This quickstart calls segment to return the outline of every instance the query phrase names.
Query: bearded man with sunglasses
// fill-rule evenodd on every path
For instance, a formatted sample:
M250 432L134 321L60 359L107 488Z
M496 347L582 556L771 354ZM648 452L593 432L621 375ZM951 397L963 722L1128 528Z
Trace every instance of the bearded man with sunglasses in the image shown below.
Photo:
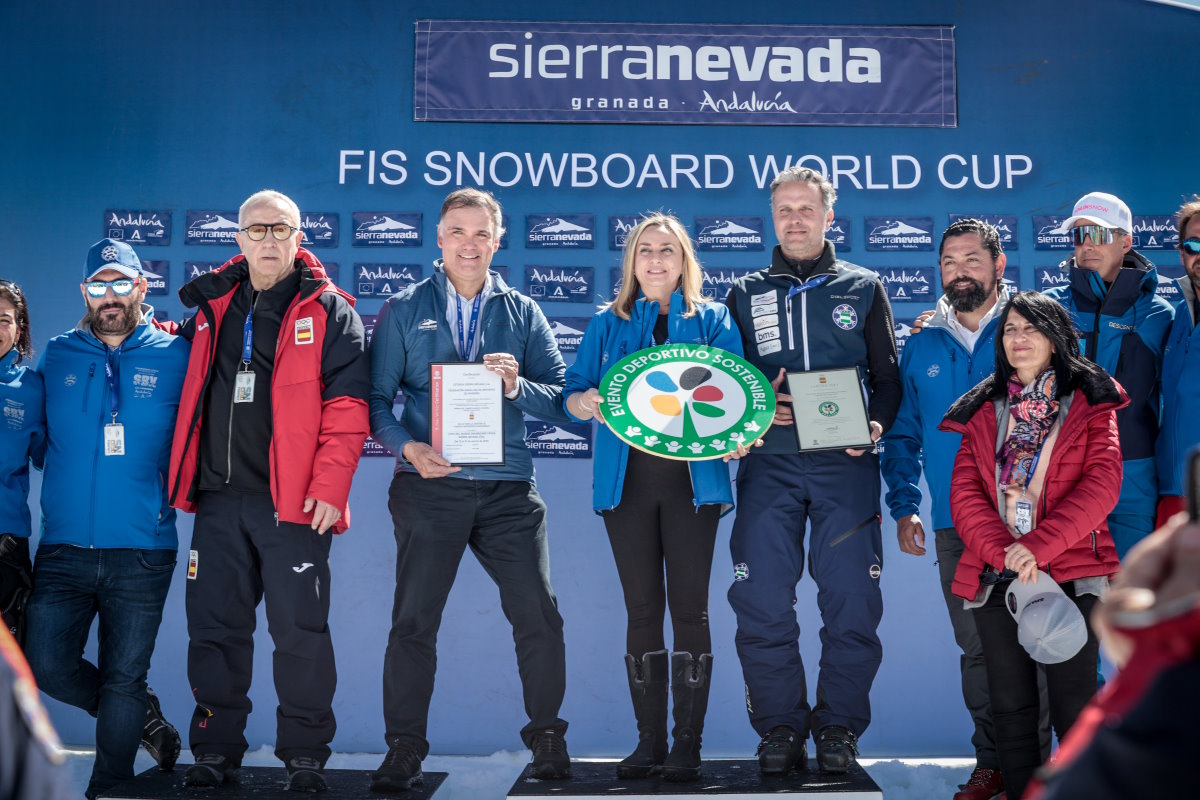
M326 788L323 772L336 726L332 706L336 677L329 621L331 531L342 534L349 526L348 493L368 430L367 398L370 381L363 323L353 308L354 300L330 281L317 257L301 247L300 212L294 200L267 189L250 196L240 208L237 241L243 253L180 288L180 300L199 311L180 328L193 344L172 449L168 488L173 506L196 513L187 573L188 675L196 703L188 739L195 761L183 780L189 788L216 787L237 774L245 749L257 605L265 596L278 704L275 754L287 765L289 790L315 793Z
M1157 445L1157 460L1160 501L1158 517L1159 526L1163 526L1169 517L1185 508L1182 488L1185 463L1189 450L1200 443L1200 347L1200 250L1200 195L1183 204L1176 216L1181 261L1186 274L1176 280L1183 298L1175 304L1175 317L1168 337L1163 360L1162 383L1162 428Z
M138 745L154 720L162 723L159 752L151 753L169 770L179 752L178 734L157 715L157 699L148 699L146 678L176 560L177 540L175 514L167 502L166 483L170 445L188 358L188 343L153 325L153 308L143 303L147 285L137 254L124 242L104 238L88 251L81 288L87 312L76 328L49 341L37 370L44 380L47 433L41 499L43 521L28 610L25 652L40 688L49 696L96 716L96 756L86 796L90 798L131 777ZM99 616L97 663L82 657L93 619Z
M1159 430L1160 382L1165 341L1174 313L1170 303L1157 295L1158 275L1154 264L1132 249L1132 214L1125 202L1110 194L1093 191L1078 200L1063 227L1071 228L1075 255L1059 266L1070 274L1069 284L1045 292L1071 311L1083 355L1105 369L1127 392L1131 402L1116 413L1124 468L1120 498L1106 520L1120 557L1154 529L1158 492L1154 446Z

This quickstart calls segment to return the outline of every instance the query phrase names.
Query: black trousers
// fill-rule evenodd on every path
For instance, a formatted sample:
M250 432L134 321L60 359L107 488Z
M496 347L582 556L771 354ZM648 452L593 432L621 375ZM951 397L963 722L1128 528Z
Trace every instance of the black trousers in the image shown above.
M628 619L626 651L640 658L642 654L665 649L663 626L665 611L670 608L675 651L687 651L695 657L712 651L708 617L708 589L720 507L712 504L695 509L688 463L661 458L630 448L621 501L615 509L602 513L623 590Z
M190 725L189 744L193 754L219 753L239 764L248 745L243 732L252 705L247 696L251 683L257 605L265 596L268 627L274 644L273 673L278 700L276 754L283 762L302 755L326 763L336 726L331 704L336 684L336 668L328 623L330 588L329 553L333 534L319 535L307 525L276 521L271 496L226 490L201 492L194 527L185 593L189 640L188 675L197 704Z
M995 586L986 605L973 610L986 665L997 753L1008 797L1021 797L1033 774L1043 761L1039 736L1038 665L1018 642L1017 624L1005 606L1005 585ZM1098 640L1088 623L1088 641L1075 656L1063 663L1042 665L1046 682L1050 719L1060 742L1097 689ZM1085 620L1089 620L1092 609L1098 599L1095 595L1087 594L1076 597L1073 583L1061 584L1064 591L1078 606Z
M520 732L528 747L535 732L551 730L564 734L568 724L557 716L565 693L565 653L562 622L549 578L549 559L544 504L531 482L510 480L424 479L414 473L398 472L388 494L397 545L396 582L391 629L385 656L383 687L386 739L390 747L398 739L415 739L421 744L423 756L428 753L427 722L436 669L436 640L445 604L467 546L499 588L502 611L512 625L525 708L530 721Z

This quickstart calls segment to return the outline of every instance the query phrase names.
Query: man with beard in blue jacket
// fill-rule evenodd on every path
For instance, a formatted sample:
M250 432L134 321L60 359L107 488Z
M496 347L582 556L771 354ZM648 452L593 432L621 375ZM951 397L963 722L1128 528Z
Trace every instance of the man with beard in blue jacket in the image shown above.
M535 486L531 456L526 446L523 411L547 420L567 421L560 403L565 367L545 317L533 301L508 286L489 266L503 233L501 207L491 195L473 188L452 192L443 203L436 235L443 256L433 275L387 300L377 318L370 349L371 374L370 415L372 435L398 458L388 497L397 545L396 588L384 669L384 711L388 754L371 781L374 791L400 791L421 780L421 761L428 755L427 721L435 674L437 630L462 556L468 545L498 586L504 610L513 627L528 723L521 731L522 740L533 751L532 776L544 779L567 778L571 771L564 736L568 724L558 716L565 690L565 653L561 618L550 582L545 506ZM503 379L504 464L497 466L454 466L431 446L431 362L480 362ZM401 420L394 418L393 401L398 389L407 397Z
M77 327L49 341L38 368L45 384L47 438L41 498L43 519L28 610L26 655L40 688L49 696L96 716L96 758L86 796L91 798L132 776L135 754L149 722L146 677L176 559L177 541L175 514L167 502L166 488L171 440L189 352L188 343L153 326L153 308L142 303L147 287L138 257L129 245L106 238L89 249L81 287L87 312ZM99 615L97 664L82 657L91 625ZM159 753L160 765L169 770L179 752L179 735L170 727L170 753ZM151 718L157 709L157 699L150 698Z
M1082 354L1105 369L1126 390L1131 402L1117 412L1123 467L1121 494L1117 504L1108 516L1109 529L1120 557L1154 529L1158 493L1154 447L1159 428L1160 382L1165 342L1174 313L1170 303L1157 295L1158 277L1155 266L1132 248L1132 214L1125 202L1110 194L1095 191L1079 199L1062 227L1071 228L1075 254L1059 267L1069 273L1069 284L1046 291L1070 311L1080 336Z
M954 800L987 800L1004 790L996 749L982 648L972 615L950 589L964 546L950 516L949 484L961 435L937 430L945 413L954 401L994 372L996 323L1009 297L1002 282L1006 261L997 229L975 218L955 221L942 235L939 258L943 292L932 317L924 321L922 332L909 338L900 365L904 393L896 420L886 436L881 465L889 490L886 500L897 527L900 551L920 557L926 554L926 534L918 510L923 497L918 484L923 466L931 495L932 519L941 585L957 643L963 654L960 662L963 697L974 724L973 742L977 766Z

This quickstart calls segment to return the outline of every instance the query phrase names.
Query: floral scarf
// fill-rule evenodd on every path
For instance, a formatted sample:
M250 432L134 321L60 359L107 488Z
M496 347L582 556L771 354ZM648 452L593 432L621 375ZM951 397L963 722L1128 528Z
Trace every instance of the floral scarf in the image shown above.
M1022 386L1014 372L1008 383L1009 407L1014 423L1012 430L1002 445L997 456L997 462L1000 467L1000 487L1005 490L1013 486L1024 487L1028 484L1036 464L1036 459L1051 428L1057 419L1059 411L1059 402L1056 398L1056 376L1053 367L1046 367L1028 387Z

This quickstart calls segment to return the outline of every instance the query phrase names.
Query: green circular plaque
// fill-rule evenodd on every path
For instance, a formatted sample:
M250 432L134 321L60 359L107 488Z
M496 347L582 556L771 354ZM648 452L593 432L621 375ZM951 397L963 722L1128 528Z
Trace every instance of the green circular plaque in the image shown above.
M632 446L655 455L674 459L697 460L720 458L741 443L748 445L766 433L776 411L775 393L764 375L745 359L726 351L705 345L667 344L637 351L613 365L600 382L601 411L612 433Z

